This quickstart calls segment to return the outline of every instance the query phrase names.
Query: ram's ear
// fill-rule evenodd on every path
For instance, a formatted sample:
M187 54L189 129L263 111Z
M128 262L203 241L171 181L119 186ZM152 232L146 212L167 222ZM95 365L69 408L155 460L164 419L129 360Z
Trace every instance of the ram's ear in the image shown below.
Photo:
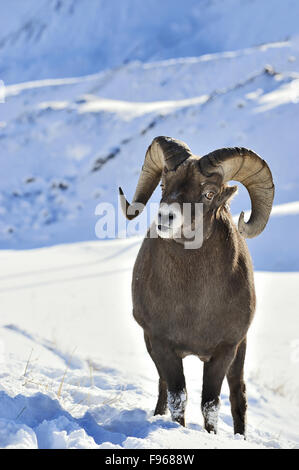
M229 203L230 201L236 193L238 189L239 188L235 185L236 186L225 186L221 193L219 195L217 200L217 204L219 207Z

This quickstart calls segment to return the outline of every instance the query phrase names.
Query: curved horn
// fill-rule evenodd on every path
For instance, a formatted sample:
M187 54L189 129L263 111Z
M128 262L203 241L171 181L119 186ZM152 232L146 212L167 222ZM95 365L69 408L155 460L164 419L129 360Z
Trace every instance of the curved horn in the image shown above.
M225 148L217 150L206 155L199 160L200 168L202 173L207 176L215 172L223 174L223 182L234 180L242 183L248 191L251 199L251 213L249 221L245 224L244 217L244 212L241 212L238 223L238 231L246 238L252 238L260 234L265 227L269 218L272 206L274 195L274 186L271 172L266 162L254 152L245 148Z
M165 166L170 170L175 170L181 163L192 155L191 151L187 145L183 142L169 137L160 136L155 138L147 150L143 166L139 178L133 199L132 204L128 203L121 188L119 190L122 210L125 216L130 220L139 215L155 189L159 183L164 166Z

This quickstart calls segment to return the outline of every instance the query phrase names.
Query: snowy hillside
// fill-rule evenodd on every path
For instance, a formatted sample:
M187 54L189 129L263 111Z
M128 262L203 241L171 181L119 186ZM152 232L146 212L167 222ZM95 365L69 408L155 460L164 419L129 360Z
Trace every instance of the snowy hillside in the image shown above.
M122 185L130 198L133 194L146 149L156 135L169 135L185 140L196 154L202 155L218 147L241 146L252 148L270 163L276 186L275 205L298 201L299 168L298 163L298 133L297 128L299 89L299 39L292 40L241 50L147 64L135 63L81 78L36 81L6 86L6 102L0 106L1 173L0 178L0 247L5 248L28 248L61 243L95 239L96 205L100 202L107 201L117 205L117 186ZM256 269L295 271L299 269L299 253L288 250L298 239L298 211L283 210L273 217L262 236L249 242ZM232 204L232 212L236 214L249 207L249 197L242 188ZM159 201L159 188L152 200Z
M182 1L164 0L148 0L144 2L137 0L12 0L8 2L1 0L0 33L0 76L8 84L36 79L68 77L93 73L101 70L113 68L135 60L148 61L191 56L255 46L270 42L287 40L291 36L298 33L298 3L294 0L186 0Z
M142 331L131 315L130 288L131 270L141 240L131 238L123 241L96 242L54 247L30 251L1 251L0 256L2 275L0 281L1 326L0 421L0 447L83 448L299 448L298 362L299 358L298 327L298 303L297 289L299 278L298 273L256 273L258 309L250 334L246 368L249 408L247 442L234 437L226 382L222 389L219 433L216 437L203 431L200 408L202 373L202 363L195 357L186 358L184 362L189 399L186 416L187 427L183 428L172 422L169 415L152 417L157 393L157 373L145 349Z
M299 2L294 0L71 0L0 0L0 279L0 448L299 448L299 318L298 284L299 280L299 132ZM132 268L142 237L134 236L125 240L97 240L94 230L99 217L95 209L100 202L109 202L117 209L119 185L132 198L147 147L157 135L167 135L184 140L195 154L203 155L217 148L236 146L252 148L268 162L273 174L276 190L271 217L264 233L248 242L254 265L257 293L257 314L250 331L246 369L249 405L247 442L233 434L227 385L223 386L219 434L213 437L203 430L200 408L202 363L194 357L184 360L189 398L185 429L171 421L170 416L152 417L158 388L156 371L145 350L142 331L132 318L130 288ZM230 209L237 219L240 211L250 209L250 200L245 188L240 185ZM152 197L153 202L159 202L161 191L158 187Z

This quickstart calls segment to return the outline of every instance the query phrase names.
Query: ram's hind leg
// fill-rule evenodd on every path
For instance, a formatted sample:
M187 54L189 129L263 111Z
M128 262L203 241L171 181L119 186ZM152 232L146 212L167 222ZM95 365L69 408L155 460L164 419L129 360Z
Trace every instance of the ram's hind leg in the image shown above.
M201 406L204 419L204 426L207 431L217 433L218 414L220 405L220 394L223 380L235 356L236 347L232 347L231 345L221 345L210 360L210 361L204 363L203 385L202 392L202 401Z
M159 396L156 411L159 409L166 410L166 399L173 420L184 426L185 426L185 417L184 417L187 398L182 360L168 345L156 340L148 339L150 354L156 366L160 376L159 389Z
M145 341L147 349L147 350L149 354L153 360L156 366L159 376L159 385L158 400L155 408L154 415L165 415L167 411L167 383L162 379L160 370L153 357L152 356L152 347L149 339L147 335L145 333L144 336Z
M246 426L246 412L247 408L246 387L244 381L243 373L245 356L246 350L246 337L239 346L236 356L234 360L231 365L227 374L227 378L230 390L230 394L231 410L233 418L234 426L234 432L235 434L239 433L245 436Z

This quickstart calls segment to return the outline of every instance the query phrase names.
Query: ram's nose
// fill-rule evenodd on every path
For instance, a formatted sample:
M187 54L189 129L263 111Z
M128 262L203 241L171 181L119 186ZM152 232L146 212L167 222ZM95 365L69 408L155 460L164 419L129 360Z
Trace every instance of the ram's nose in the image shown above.
M175 225L176 214L175 212L170 210L171 211L166 212L161 210L159 210L158 215L158 229L161 230L165 227L170 228L174 225Z

